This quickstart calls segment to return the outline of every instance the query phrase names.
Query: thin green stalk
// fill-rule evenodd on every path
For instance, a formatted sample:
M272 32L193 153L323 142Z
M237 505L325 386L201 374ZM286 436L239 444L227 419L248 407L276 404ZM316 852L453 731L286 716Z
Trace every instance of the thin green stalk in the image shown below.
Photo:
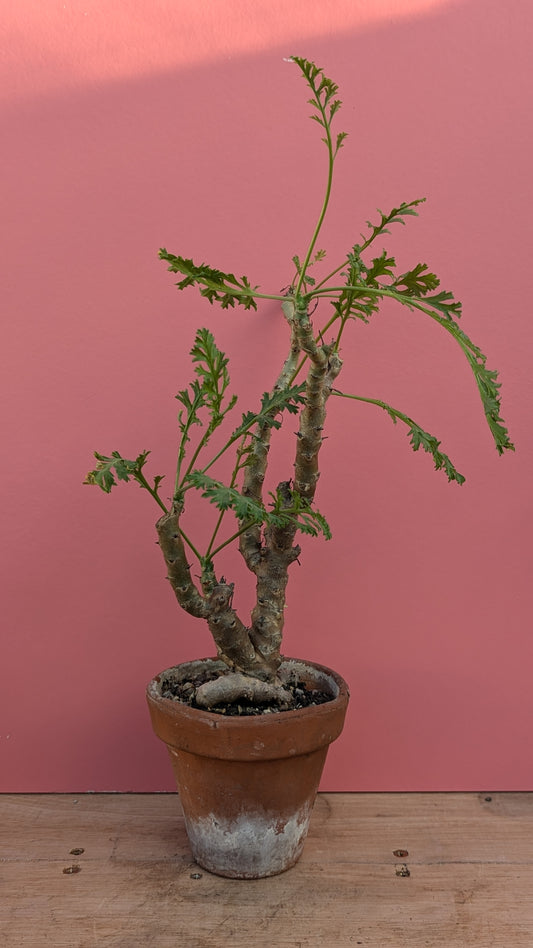
M254 418L244 431L240 431L232 436L226 443L215 455L208 463L205 467L201 469L201 473L206 473L235 442L249 434L250 431L257 422L257 418ZM190 489L193 485L184 485L182 489L184 492ZM243 455L241 451L239 455Z
M214 550L207 554L212 559L224 548L229 545L251 527L254 521L249 521L235 533L230 537L222 543Z
M418 213L411 209L426 200L420 199L410 203L409 205L403 205L399 208L395 208L387 218L382 215L382 220L380 224L373 227L372 232L369 237L366 238L361 245L358 245L354 248L360 257L370 245L375 241L378 236L388 233L384 226L392 222L397 223L399 220L399 215L404 216L408 214L416 216ZM317 284L314 289L318 290L326 284L350 262L347 256L344 261ZM372 227L369 221L367 226ZM400 220L401 223L405 222Z
M142 472L138 472L135 476L138 482L142 488L147 490L165 513L169 512L167 508L157 493L149 484Z
M186 456L186 446L188 439L188 435L192 422L191 421L182 433L179 446L174 489L174 497L178 496L183 484L183 479L181 477L181 471L183 462Z
M216 555L212 552L213 545L223 520L224 516L227 511L221 511L213 532L206 554L206 558ZM240 463L244 451L243 447L237 450L237 460L231 477L229 487L233 488L236 482L238 473L241 468ZM243 435L243 441L246 436L247 435ZM236 536L240 536L240 531ZM217 548L216 553L219 548Z
M364 283L356 284L340 286L328 286L323 289L313 288L312 297L326 298L330 296L336 299L340 293L348 291L364 291L374 295L398 295L386 290L384 287L372 287Z
M339 317L341 320L341 324L335 343L335 350L338 352L342 335L348 320L348 317Z
M345 266L349 265L349 261L348 256L341 264L332 271L317 284L313 288L313 293L316 293L322 287L329 282L332 278L334 276L342 270Z
M314 232L310 242L304 262L301 268L298 283L296 289L295 296L299 295L305 280L306 272L320 233L330 200L333 177L334 157L331 134L329 123L326 117L326 112L317 96L317 100L324 120L324 125L326 132L326 142L328 150L328 171L327 182L324 200Z
M176 492L183 490L186 481L191 472L194 468L197 459L202 449L207 443L212 432L208 429L202 437L193 454L189 464L179 484L176 485Z
M359 396L349 393L342 392L337 389L332 389L332 394L340 397L363 402L375 405L381 408L407 422L413 423L412 419L403 413L395 409L383 401L379 399L368 397Z
M237 297L247 296L254 299L274 301L284 301L287 297L282 294L268 294L257 292L254 288L244 289L240 288L235 290L225 284L223 287L224 293L230 296ZM206 287L218 290L222 289L221 285L212 281L204 278L201 283Z
M213 531L213 533L206 552L205 557L209 559L212 555L212 548L217 535L223 520L226 511L221 511Z
M202 563L204 558L201 555L192 542L184 532L180 524L179 531L184 541L191 550L195 556L196 556L200 563Z

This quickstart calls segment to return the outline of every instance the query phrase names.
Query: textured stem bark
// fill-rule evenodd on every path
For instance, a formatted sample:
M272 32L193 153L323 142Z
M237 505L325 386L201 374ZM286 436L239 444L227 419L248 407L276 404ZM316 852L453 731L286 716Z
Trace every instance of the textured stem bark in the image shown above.
M294 490L310 504L313 500L319 475L318 458L323 439L322 435L326 414L326 403L335 380L343 364L332 346L320 345L315 342L312 323L303 299L291 310L284 306L286 315L291 325L291 352L298 353L303 350L309 356L310 364L306 384L306 403L300 415L300 424L296 442ZM279 667L289 566L299 557L300 547L294 544L297 525L291 524L282 528L269 527L256 538L256 552L250 566L257 575L256 604L252 612L251 638L255 647L273 669ZM292 503L292 484L288 481L280 484L277 488L287 509Z
M220 582L213 590L208 602L208 614L207 619L209 627L217 647L218 656L231 667L236 668L246 674L250 674L259 678L270 678L270 669L266 667L261 657L256 651L250 637L250 631L241 621L232 606L233 590L233 584Z
M162 516L156 524L160 547L167 566L169 580L180 606L188 613L199 618L208 618L209 608L205 599L199 592L190 575L190 569L183 540L179 526L179 522L182 509L179 504L173 504L170 511Z
M196 691L196 702L199 706L207 709L223 703L230 703L237 700L256 705L274 703L281 709L289 708L293 700L291 694L279 684L254 679L239 673L231 673L203 684Z
M306 311L302 308L298 313L298 337L301 347L307 354L311 363L307 378L306 403L301 415L296 447L294 490L309 503L313 501L319 476L318 458L323 439L322 433L326 417L326 404L331 392L333 383L341 371L342 362L337 352L332 345L318 345L314 338L312 323Z
M262 503L263 485L267 468L272 430L271 426L263 424L258 426L254 434L254 438L249 457L249 462L244 470L242 493L257 502ZM281 306L290 328L291 338L289 352L272 391L281 391L291 383L295 371L297 367L300 350L294 317L294 304L289 300ZM260 563L260 554L262 546L262 530L260 525L252 526L241 535L239 547L248 568L255 573Z
M232 606L233 585L224 582L218 583L212 569L204 569L202 579L204 595L200 593L191 577L186 551L179 525L183 507L175 502L170 511L162 516L156 525L160 545L167 567L169 580L180 606L188 613L198 618L206 619L216 645L219 658L231 668L237 668L243 672L262 678L272 677L270 668L266 668L261 656L256 651L250 637L250 631L240 620Z

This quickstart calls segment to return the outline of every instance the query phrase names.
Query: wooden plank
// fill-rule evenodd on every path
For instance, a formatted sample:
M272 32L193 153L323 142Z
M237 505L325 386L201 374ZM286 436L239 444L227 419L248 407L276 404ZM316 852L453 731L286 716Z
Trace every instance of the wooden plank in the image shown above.
M239 882L217 878L197 868L189 855L177 795L88 795L6 796L0 799L3 832L0 867L0 944L9 948L51 946L55 948L152 948L219 948L227 944L235 948L313 948L317 947L412 948L531 948L533 941L533 794L525 794L467 794L323 794L318 797L306 850L297 868L273 879ZM80 872L66 875L62 869L79 864ZM411 875L396 874L405 863ZM406 850L409 856L396 857L393 850ZM85 851L76 857L69 852L76 847Z

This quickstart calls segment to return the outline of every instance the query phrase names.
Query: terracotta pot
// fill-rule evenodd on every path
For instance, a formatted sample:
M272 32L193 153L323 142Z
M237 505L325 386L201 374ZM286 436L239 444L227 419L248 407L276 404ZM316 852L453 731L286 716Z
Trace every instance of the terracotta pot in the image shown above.
M279 673L284 679L296 671L302 680L332 696L331 701L304 709L241 717L231 717L196 709L161 696L161 681L177 676L183 680L206 664L216 670L221 664L212 658L184 664L164 671L148 684L147 697L154 731L168 748L184 813L187 832L194 858L202 867L216 874L234 878L259 878L280 873L295 864L302 852L312 809L329 746L341 733L349 697L347 685L334 671L316 664L285 658Z

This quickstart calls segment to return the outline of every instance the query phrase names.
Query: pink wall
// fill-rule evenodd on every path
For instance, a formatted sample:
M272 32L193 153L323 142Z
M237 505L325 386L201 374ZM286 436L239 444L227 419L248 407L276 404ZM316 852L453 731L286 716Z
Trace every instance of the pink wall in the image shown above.
M463 488L448 484L426 456L412 454L403 432L369 405L333 404L319 502L335 529L333 543L305 543L302 569L294 568L287 619L286 650L336 667L350 682L353 699L344 737L332 750L323 788L350 790L532 789L531 476L531 97L533 8L529 0L382 0L373 4L226 0L222 4L176 0L75 0L44 4L30 0L3 10L10 41L0 88L3 101L3 249L5 421L2 438L4 623L0 726L1 788L7 791L157 790L173 786L165 753L151 733L142 689L160 668L212 651L203 626L179 613L166 583L153 529L157 508L132 485L108 497L81 485L93 451L153 449L154 472L172 472L176 392L190 377L187 354L197 326L208 323L232 358L236 387L268 389L275 367L272 338L280 338L276 307L265 306L258 315L216 312L193 294L179 296L156 255L159 245L245 274L264 287L283 288L316 215L325 157L305 104L305 85L283 58L295 53L316 59L339 84L345 104L338 126L348 131L325 240L331 259L351 246L376 208L427 195L423 216L395 232L394 250L403 264L426 260L465 303L464 327L502 372L504 412L518 451L499 460L488 434L471 377L459 350L428 319L392 309L347 336L344 389L389 400L436 434L468 481ZM259 371L247 367L248 354L259 359Z

